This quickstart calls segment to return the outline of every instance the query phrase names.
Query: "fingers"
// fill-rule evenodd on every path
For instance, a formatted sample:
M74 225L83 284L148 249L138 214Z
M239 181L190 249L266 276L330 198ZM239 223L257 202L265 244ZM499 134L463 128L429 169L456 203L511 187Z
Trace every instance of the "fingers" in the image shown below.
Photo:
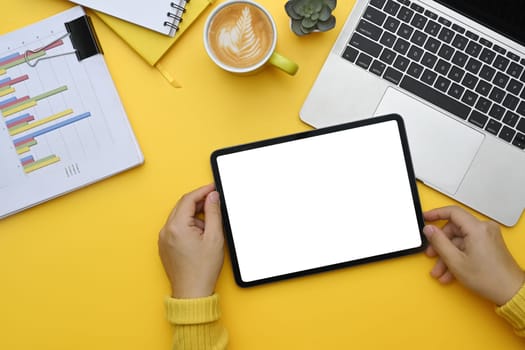
M193 217L200 211L202 207L202 203L205 199L207 195L215 189L215 184L208 184L210 185L203 186L191 192L184 195L179 201L170 216L170 220L174 218L175 216L179 216L188 218Z
M464 235L470 232L474 232L476 227L479 223L479 220L465 210L459 207L455 206L449 206L431 210L424 213L424 219L431 222L441 220L447 220L453 224L454 234L459 235ZM446 233L450 233L448 228Z
M423 232L426 236L432 246L433 252L437 253L443 261L448 267L455 266L460 261L461 257L461 252L450 239L446 236L444 232L435 226L431 225L424 226Z
M205 234L209 234L213 235L218 234L222 235L222 222L220 206L219 193L214 190L207 195L204 206L204 214L206 218L205 225Z

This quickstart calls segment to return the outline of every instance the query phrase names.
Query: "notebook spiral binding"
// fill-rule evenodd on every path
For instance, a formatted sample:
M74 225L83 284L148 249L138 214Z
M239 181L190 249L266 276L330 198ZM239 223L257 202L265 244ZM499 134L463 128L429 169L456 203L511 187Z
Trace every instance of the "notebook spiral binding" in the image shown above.
M186 12L185 5L191 1L189 0L182 0L183 5L177 4L179 3L171 2L170 5L171 7L176 10L176 13L170 12L167 13L167 17L175 19L175 23L173 23L166 21L164 22L164 26L170 27L172 29L176 31L179 29L178 23L179 24L184 19L178 14Z

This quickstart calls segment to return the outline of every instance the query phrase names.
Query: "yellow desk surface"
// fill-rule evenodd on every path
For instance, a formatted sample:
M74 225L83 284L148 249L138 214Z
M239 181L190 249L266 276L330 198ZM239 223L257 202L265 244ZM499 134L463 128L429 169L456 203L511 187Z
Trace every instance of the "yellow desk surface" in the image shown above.
M206 55L201 38L205 19L212 7L186 32L165 60L182 88L172 88L155 69L150 67L97 18L93 18L109 67L146 159L143 166L0 221L0 350L62 350L169 349L173 331L165 319L163 299L169 292L169 286L157 254L157 235L174 203L187 191L212 181L209 154L217 148L307 130L308 126L299 121L298 112L354 1L339 1L335 14L338 20L336 30L299 38L290 31L283 1L260 0L276 18L279 34L278 51L296 61L301 68L294 78L270 67L251 77L236 77L216 68ZM235 285L228 257L216 288L222 298L223 320L231 334L230 349L492 349L523 349L525 342L515 336L509 326L493 312L493 306L470 293L457 283L442 287L428 275L434 261L421 254L243 290ZM66 0L26 0L22 1L3 1L0 17L0 33L11 31L71 7ZM505 240L521 265L525 267L525 221L523 217L516 227L503 229ZM452 200L419 183L423 209L452 204ZM392 231L403 229L392 224Z

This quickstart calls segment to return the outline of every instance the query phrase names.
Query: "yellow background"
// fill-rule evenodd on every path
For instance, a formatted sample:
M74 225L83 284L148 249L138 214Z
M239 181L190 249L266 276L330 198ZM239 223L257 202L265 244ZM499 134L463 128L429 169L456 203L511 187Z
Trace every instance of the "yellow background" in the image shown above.
M340 0L335 12L338 22L336 30L299 38L290 31L283 1L259 0L275 17L279 33L278 51L301 65L297 76L291 77L273 68L267 68L255 76L237 77L220 70L211 63L204 50L202 36L205 17L220 1L211 6L180 39L164 61L183 88L174 89L161 75L142 60L97 18L93 18L109 67L146 159L143 166L0 221L0 349L10 350L27 349L55 350L68 349L169 349L172 331L165 318L163 300L170 290L157 253L157 234L173 205L184 192L212 181L209 154L217 148L308 130L298 117L298 112L353 3ZM217 288L222 298L223 319L231 336L230 349L522 349L525 343L516 337L508 325L494 313L493 306L467 291L457 283L442 287L428 275L434 261L420 254L411 256L242 290L235 285L227 257ZM0 32L5 33L72 7L66 0L1 0ZM525 266L525 222L523 217L515 228L503 228L505 240L521 265ZM451 204L450 199L418 183L424 209ZM403 229L392 224L392 231Z

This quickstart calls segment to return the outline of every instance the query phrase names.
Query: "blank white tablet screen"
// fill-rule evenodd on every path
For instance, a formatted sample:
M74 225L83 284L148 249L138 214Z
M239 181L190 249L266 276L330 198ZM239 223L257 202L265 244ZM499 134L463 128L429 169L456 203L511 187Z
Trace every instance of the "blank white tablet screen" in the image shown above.
M242 281L249 282L419 247L422 243L413 196L397 124L394 120L286 142L218 156L217 164L234 246Z

